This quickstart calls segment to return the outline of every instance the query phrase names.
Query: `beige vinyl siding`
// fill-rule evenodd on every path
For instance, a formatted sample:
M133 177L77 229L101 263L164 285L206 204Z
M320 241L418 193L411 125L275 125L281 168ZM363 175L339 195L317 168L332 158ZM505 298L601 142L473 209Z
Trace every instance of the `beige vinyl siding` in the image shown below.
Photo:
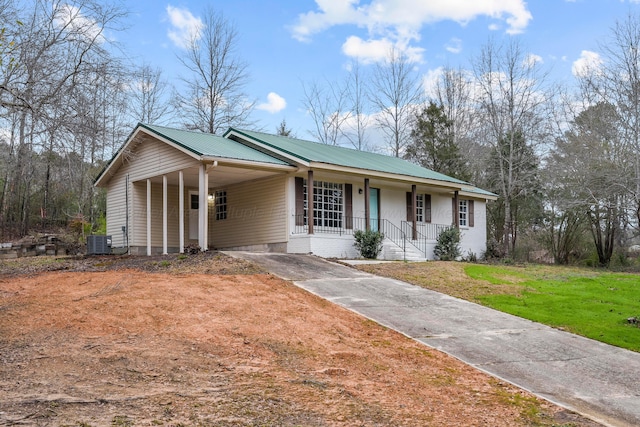
M146 246L146 196L147 186L146 181L139 182L133 183L130 204L131 211L130 218L130 223L132 227L132 232L130 235L130 246ZM152 237L152 245L154 244L154 240ZM157 240L155 243L158 244Z
M146 178L159 176L198 165L197 160L161 141L148 140L132 149L131 153L122 157L127 159L108 182L107 189L107 234L112 235L114 247L120 247L126 244L122 236L122 228L126 223L126 177L129 173L129 242L130 246L146 246ZM179 243L178 224L178 186L168 186L168 245L177 247ZM162 246L162 185L154 184L152 190L152 246Z
M134 151L131 161L135 163L135 168L131 170L130 175L131 181L135 181L165 174L188 168L198 164L196 159L161 141L147 141L139 146Z
M110 181L106 199L106 219L107 227L106 234L112 236L112 247L122 247L126 246L126 239L123 238L122 227L126 225L126 174L118 174Z
M218 190L227 190L227 220L215 220L215 215L210 215L209 236L210 244L217 248L257 245L287 242L286 177L278 177L248 182L223 188L216 188L212 192Z
M132 213L130 217L130 226L137 232L130 235L130 244L133 246L147 246L146 233L147 208L146 204L147 196L147 185L145 180L133 184L133 192L135 196L131 197L130 204L132 204ZM167 190L167 241L169 247L179 247L179 190L178 186L168 185ZM163 189L162 184L152 183L151 200L151 244L155 247L162 247L163 207ZM186 221L185 222L185 228L188 232ZM189 236L185 234L185 239Z

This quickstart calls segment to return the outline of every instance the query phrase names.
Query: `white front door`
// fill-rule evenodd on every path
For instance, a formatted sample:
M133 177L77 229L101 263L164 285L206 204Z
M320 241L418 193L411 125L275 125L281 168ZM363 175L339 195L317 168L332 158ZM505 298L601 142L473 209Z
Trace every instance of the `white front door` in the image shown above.
M196 191L189 191L189 198L188 202L189 206L189 216L188 220L189 226L189 239L194 240L198 240L199 236L199 193Z

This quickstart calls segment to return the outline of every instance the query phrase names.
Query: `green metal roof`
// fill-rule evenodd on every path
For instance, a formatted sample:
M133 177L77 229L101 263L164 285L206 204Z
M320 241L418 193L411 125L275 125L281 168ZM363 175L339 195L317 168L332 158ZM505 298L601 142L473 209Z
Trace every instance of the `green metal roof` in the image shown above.
M320 163L357 169L439 181L460 185L462 190L487 196L496 196L495 194L473 186L468 183L417 165L400 158L337 146L333 146L305 140L269 134L261 132L242 130L231 128L222 137L206 133L184 130L161 126L139 123L138 127L167 140L199 156L231 159L285 166L295 163L295 159L308 163ZM264 151L253 148L245 143L233 140L226 137L233 132L242 135L249 143L253 141L264 146ZM96 178L97 183L114 160L120 154L121 148ZM279 159L288 157L294 160L289 162ZM273 155L263 152L271 151Z
M155 125L139 124L139 127L143 128L157 135L165 138L197 155L258 162L280 165L288 165L288 163L241 143L225 138L211 134L199 132L183 130Z
M230 132L234 131L251 139L255 140L275 149L306 162L315 162L373 171L448 182L459 184L468 184L468 183L431 170L420 166L400 158L342 147L329 145L310 141L253 131L240 130L231 128L224 134L225 138Z

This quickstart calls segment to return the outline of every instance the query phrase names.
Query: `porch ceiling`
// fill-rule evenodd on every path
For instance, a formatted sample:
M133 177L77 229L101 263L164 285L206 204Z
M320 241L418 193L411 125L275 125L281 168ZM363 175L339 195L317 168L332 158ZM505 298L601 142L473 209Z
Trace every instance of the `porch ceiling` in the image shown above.
M274 176L284 172L253 169L233 166L218 165L209 169L209 188L216 188L224 187L243 182ZM199 182L199 167L194 167L183 170L184 182L185 187L198 188ZM168 185L178 185L179 176L179 172L167 173ZM156 176L151 178L152 183L162 183L162 176Z

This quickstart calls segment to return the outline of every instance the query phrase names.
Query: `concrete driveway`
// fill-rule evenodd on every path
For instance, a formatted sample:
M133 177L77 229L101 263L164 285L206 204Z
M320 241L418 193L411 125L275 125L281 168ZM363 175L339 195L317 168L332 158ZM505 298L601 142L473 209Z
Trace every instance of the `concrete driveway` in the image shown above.
M584 338L475 304L395 280L376 276L308 255L236 252L228 252L229 255L251 260L281 278L293 281L296 285L427 345L449 354L480 370L514 384L543 398L609 426L640 426L640 354Z

